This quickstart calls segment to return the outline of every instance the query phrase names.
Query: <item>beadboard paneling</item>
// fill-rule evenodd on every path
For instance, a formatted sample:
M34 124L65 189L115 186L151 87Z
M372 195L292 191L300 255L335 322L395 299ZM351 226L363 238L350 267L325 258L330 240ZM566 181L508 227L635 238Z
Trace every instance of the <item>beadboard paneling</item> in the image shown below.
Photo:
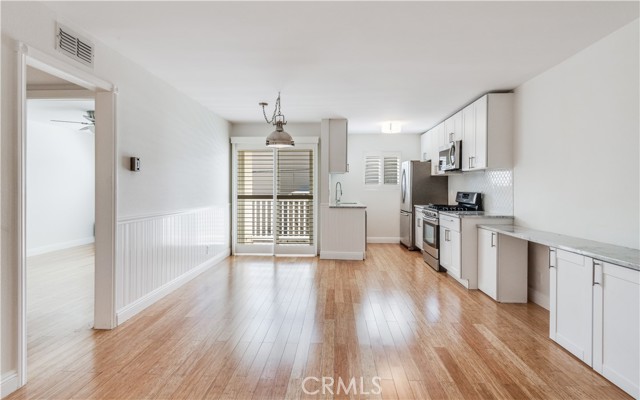
M116 309L121 310L157 290L172 283L183 275L211 260L229 255L229 205L183 211L178 213L147 216L119 221L117 233L116 300Z

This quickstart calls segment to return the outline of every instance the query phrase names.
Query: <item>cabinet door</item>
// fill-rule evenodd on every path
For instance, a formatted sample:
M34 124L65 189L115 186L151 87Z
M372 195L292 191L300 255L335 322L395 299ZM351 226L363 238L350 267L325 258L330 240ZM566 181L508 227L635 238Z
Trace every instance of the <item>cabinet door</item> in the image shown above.
M421 161L428 161L432 159L431 142L431 136L432 132L428 131L421 135L420 141L421 145Z
M432 142L432 150L433 154L432 159L432 175L444 174L444 171L440 171L438 167L439 165L439 154L440 148L446 145L445 140L445 134L444 123L441 123L433 129Z
M592 366L592 267L592 259L577 254L555 249L550 249L550 338L555 341L588 365Z
M473 103L475 110L475 144L474 142L475 149L473 157L471 161L471 169L483 169L487 168L488 138L488 118L487 120L488 112L488 97L485 95Z
M417 209L414 214L415 214L415 234L414 245L421 250L423 250L423 240L422 213L420 213Z
M444 121L445 137L445 144L451 141L462 140L462 111L460 111Z
M640 398L640 319L639 315L640 299L640 271L634 270L594 260L594 282L593 289L594 293L593 350L593 368L601 374L635 398Z
M446 234L444 241L446 243L447 253L446 251L447 263L446 268L448 273L456 278L460 279L461 273L460 267L461 263L460 240L460 232L453 231L445 228Z
M346 119L331 119L329 122L329 173L344 173L348 172L347 155L347 142L348 138L347 136L348 128Z
M473 157L475 157L475 143L476 127L475 102L462 110L462 116L463 126L462 130L463 134L462 145L462 170L465 171L471 170Z
M440 264L448 270L451 268L452 253L451 247L450 236L451 230L445 228L441 226L440 229L439 257Z
M497 233L484 229L478 229L478 289L484 292L495 300L497 300Z

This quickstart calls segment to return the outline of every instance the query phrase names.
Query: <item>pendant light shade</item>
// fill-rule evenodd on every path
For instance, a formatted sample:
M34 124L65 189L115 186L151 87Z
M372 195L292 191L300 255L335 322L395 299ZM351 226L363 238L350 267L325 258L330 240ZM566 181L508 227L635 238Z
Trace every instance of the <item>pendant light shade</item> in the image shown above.
M266 139L266 146L278 148L293 147L294 145L294 141L290 135L282 128L287 123L280 109L280 94L279 92L273 115L269 120L266 115L265 108L268 104L263 102L259 103L262 108L265 119L267 123L272 124L276 127L275 131L271 132Z
M290 135L283 129L283 124L279 122L276 125L276 129L267 136L266 141L266 146L279 148L290 147L294 146L294 141Z

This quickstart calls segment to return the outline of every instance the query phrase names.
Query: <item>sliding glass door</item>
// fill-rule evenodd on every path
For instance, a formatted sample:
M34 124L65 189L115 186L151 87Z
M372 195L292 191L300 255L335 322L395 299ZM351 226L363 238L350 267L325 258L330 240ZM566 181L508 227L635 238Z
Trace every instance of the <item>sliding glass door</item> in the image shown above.
M302 144L290 149L272 149L244 144L234 144L234 254L316 255L316 203L315 199L316 171L316 144Z

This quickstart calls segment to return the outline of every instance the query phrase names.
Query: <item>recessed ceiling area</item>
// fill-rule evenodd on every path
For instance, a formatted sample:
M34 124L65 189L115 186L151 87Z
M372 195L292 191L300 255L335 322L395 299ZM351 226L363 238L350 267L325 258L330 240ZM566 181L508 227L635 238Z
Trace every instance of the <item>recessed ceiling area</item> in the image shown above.
M282 91L282 111L290 122L318 122L321 118L342 117L349 119L349 133L379 133L382 121L401 121L404 133L422 133L487 90L511 90L638 17L638 2L430 2L92 2L44 2L71 26L80 29L129 58L231 122L261 122L263 117L258 102L265 101L272 106L278 92ZM101 62L98 47L95 62Z

